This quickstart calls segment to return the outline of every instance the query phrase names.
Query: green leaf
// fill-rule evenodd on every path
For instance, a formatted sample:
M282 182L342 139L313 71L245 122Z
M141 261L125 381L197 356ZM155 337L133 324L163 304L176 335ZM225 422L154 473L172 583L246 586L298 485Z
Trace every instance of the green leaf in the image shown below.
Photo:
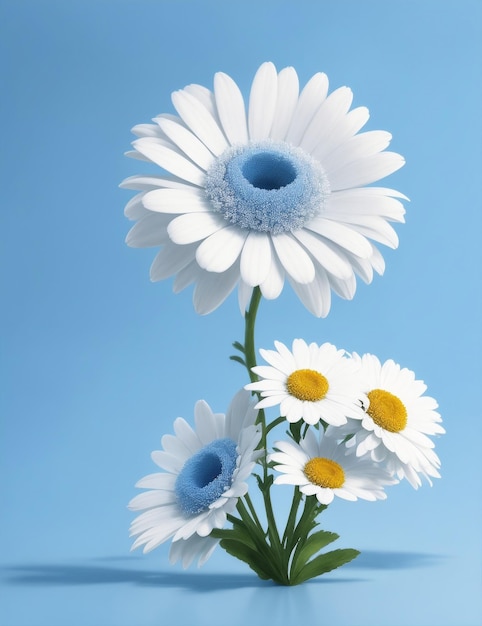
M274 428L278 425L286 421L286 418L282 416L280 416L274 420L269 424L267 425L266 430L266 434L267 434Z
M236 341L234 342L233 342L232 346L236 349L244 354L245 353L245 349L244 347L240 342Z
M245 367L246 367L246 363L245 362L240 356L236 355L232 355L228 358L231 360L239 363Z
M300 442L301 434L302 420L299 421L294 423L290 423L289 426L289 430L293 439L298 443Z
M333 570L349 562L359 555L359 551L352 549L338 549L318 556L306 564L296 576L292 580L292 584L299 584L308 580Z
M261 579L268 580L272 578L272 573L268 573L269 568L265 568L268 563L258 552L240 541L229 539L221 539L220 545L226 552L235 557L248 564L249 566Z
M242 530L239 527L235 529L213 529L210 534L210 536L223 540L225 539L230 540L237 541L255 550L256 550L256 546L247 532Z
M301 547L293 559L291 574L295 577L305 565L313 555L340 537L337 533L321 530L310 535L305 542L301 544Z
M263 494L267 490L272 486L274 480L274 476L270 474L267 477L267 479L265 483L263 479L263 478L258 475L259 474L254 474L258 483L258 487Z

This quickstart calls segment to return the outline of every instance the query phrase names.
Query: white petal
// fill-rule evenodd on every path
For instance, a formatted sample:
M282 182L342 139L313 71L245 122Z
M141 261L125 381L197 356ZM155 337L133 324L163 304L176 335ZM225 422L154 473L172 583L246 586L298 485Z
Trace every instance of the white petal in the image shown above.
M231 144L241 143L245 145L248 141L248 134L245 107L243 97L239 88L233 79L226 74L219 72L214 76L214 90L217 109L223 128L225 134Z
M155 489L172 491L174 489L177 476L176 474L166 473L154 473L146 476L141 479L134 485L138 488Z
M145 193L139 193L132 197L126 205L124 209L124 213L127 218L131 220L136 220L145 217L150 213L145 209L142 201Z
M194 258L192 261L176 274L173 285L173 289L174 293L178 293L184 289L188 286L195 282L201 277L204 272L199 266Z
M164 434L161 439L161 443L164 450L169 454L176 457L183 463L187 462L186 461L192 454L190 450L184 443L181 439L174 435L170 434Z
M253 292L253 288L245 283L244 281L240 279L238 287L238 305L242 316L244 316L248 308Z
M335 171L351 162L380 152L386 149L390 143L392 137L391 134L385 131L370 131L364 133L355 135L341 145L335 150L331 152L325 164L325 171L330 178L330 172Z
M369 118L369 110L365 107L359 107L350 111L333 126L332 132L324 141L320 142L312 152L312 156L324 163L326 162L330 154L351 137L354 135L365 125Z
M170 242L165 244L155 258L150 269L150 279L154 282L163 280L177 273L189 265L195 257L197 244L192 244L181 246Z
M180 116L193 133L201 140L214 155L219 156L228 146L226 139L213 116L198 99L184 89L173 93L172 98L173 104Z
M227 298L234 288L239 279L239 264L237 262L225 272L219 274L203 271L197 281L193 296L193 301L196 312L202 315L208 314L217 308Z
M382 218L375 216L350 216L345 219L340 220L350 226L353 226L358 232L366 237L395 249L398 247L399 241L397 234L390 224L389 224Z
M205 173L190 161L173 149L159 143L156 139L144 138L134 142L136 149L147 157L156 164L182 179L200 186L204 185Z
M301 242L326 271L341 279L346 279L350 277L352 273L352 268L346 257L343 253L339 252L320 236L315 233L304 229L293 232L293 236Z
M196 84L190 84L185 87L184 91L189 94L195 98L200 102L213 118L219 126L220 122L217 112L214 95L208 88L202 85Z
M199 450L202 446L202 444L194 430L191 427L184 419L179 417L174 422L174 431L178 438L182 440L185 445L191 452L192 455Z
M203 400L201 400L195 403L194 414L196 429L196 433L204 446L217 438L216 426L212 411L208 404Z
M269 137L273 121L277 99L277 88L278 78L275 66L270 62L266 62L261 65L254 77L250 93L248 118L249 136L252 141L257 141Z
M152 175L137 175L131 176L123 180L119 187L121 188L148 191L159 188L167 187L168 188L197 189L189 185L184 181L176 177L168 175L163 176L151 174Z
M271 246L269 237L267 234L254 231L251 231L247 237L242 251L240 269L241 276L244 282L253 287L260 285L267 278L271 265Z
M319 234L360 257L365 258L369 257L372 253L372 248L369 242L361 235L354 230L335 221L322 218L314 218L304 227Z
M291 286L302 302L305 307L315 316L324 318L328 315L331 305L331 298L330 283L324 270L320 267L316 267L315 279L311 283L304 285L290 279Z
M296 71L291 67L286 67L278 73L278 82L277 101L275 110L273 123L270 134L270 138L276 140L283 140L285 137L292 120L293 114L298 101L299 87L299 81Z
M212 207L199 189L167 189L163 188L153 190L146 193L143 199L144 206L151 211L161 213L176 214L212 211Z
M332 191L367 185L385 177L399 169L404 165L405 161L403 157L396 153L385 151L350 163L331 173L329 178Z
M214 159L212 154L200 140L191 132L182 125L164 117L159 116L156 121L167 136L174 143L197 165L204 170L208 170Z
M404 220L405 208L399 200L391 197L378 194L370 193L373 188L367 187L334 192L329 196L325 210L325 217L336 219L337 216L353 215L376 215L392 221L403 222Z
M196 252L196 259L201 268L211 272L223 272L230 268L240 255L245 241L249 231L241 229L236 226L229 226L219 230L204 240L199 246Z
M273 447L288 455L290 457L294 459L301 469L308 462L309 458L307 454L296 444L289 441L276 441L273 445Z
M277 258L274 249L271 250L271 265L267 277L260 286L262 294L266 299L276 299L280 294L283 288L285 273L283 268Z
M136 150L132 150L124 152L124 156L138 160L146 162L151 162L151 160Z
M310 154L318 144L326 140L332 133L337 120L343 117L348 111L351 105L353 97L352 91L347 87L340 87L330 94L319 108L308 126L300 143L300 147Z
M276 484L301 485L306 484L307 480L303 475L299 474L281 474L275 478L274 483Z
M136 496L129 502L128 507L132 511L148 509L154 507L175 503L177 500L176 492L163 490L157 490L141 493Z
M170 220L168 216L159 215L154 213L150 213L139 220L129 232L126 238L126 244L131 247L148 247L161 245L166 243L169 239L167 232L167 227Z
M173 242L180 244L186 244L201 240L205 238L224 227L226 223L224 219L219 215L205 212L207 213L191 213L178 216L171 221L168 227L168 233Z
M298 102L292 117L292 121L286 136L286 141L294 145L299 145L307 127L310 123L314 115L327 96L329 83L327 76L323 73L317 73L310 79L301 92Z
M166 452L158 450L156 450L151 453L151 457L154 463L163 469L169 472L178 473L182 468L184 464L184 461Z
M298 242L290 235L282 233L277 235L272 236L272 241L277 255L280 262L288 274L297 282L301 284L309 283L313 281L315 276L315 269L312 261L309 256Z
M162 134L158 126L154 124L139 124L131 128L131 132L135 135L139 137L156 137L161 138Z

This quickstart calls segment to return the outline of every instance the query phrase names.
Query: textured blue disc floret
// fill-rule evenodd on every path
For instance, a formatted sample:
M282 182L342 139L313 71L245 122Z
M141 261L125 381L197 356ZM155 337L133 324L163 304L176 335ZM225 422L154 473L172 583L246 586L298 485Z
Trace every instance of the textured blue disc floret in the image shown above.
M207 172L205 187L207 195L214 209L223 215L226 220L243 228L274 234L300 229L312 218L322 212L329 190L327 178L320 164L304 151L285 143L269 140L230 148L217 159Z
M231 485L237 459L236 443L231 438L222 438L209 443L187 460L177 478L175 486L175 490L180 508L187 515L195 515L205 510L223 494Z

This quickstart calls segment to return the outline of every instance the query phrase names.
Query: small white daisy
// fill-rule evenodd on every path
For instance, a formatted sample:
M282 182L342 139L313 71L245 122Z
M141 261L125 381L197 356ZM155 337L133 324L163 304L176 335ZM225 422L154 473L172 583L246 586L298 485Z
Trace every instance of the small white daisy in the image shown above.
M153 282L175 275L174 290L178 292L194 282L194 307L202 315L216 309L238 284L240 307L243 314L254 287L259 286L265 299L277 299L287 279L305 306L316 316L327 316L331 303L331 289L344 298L353 298L356 286L355 274L369 284L375 271L382 275L385 263L374 242L397 248L398 238L389 222L404 222L403 195L391 189L368 186L401 168L405 160L397 153L386 151L392 136L386 131L359 132L370 116L365 106L350 110L353 95L349 87L340 87L328 95L328 77L322 73L315 74L300 92L298 77L292 66L279 71L269 62L261 65L252 82L248 108L236 83L226 73L215 73L213 92L202 86L193 84L173 93L171 99L178 115L160 114L149 124L136 125L132 131L138 136L129 155L155 164L167 173L132 176L120 186L141 192L126 205L125 216L138 222L127 236L127 244L134 247L162 246L150 270Z
M279 405L280 415L285 417L292 424L302 419L309 424L315 424L322 420L328 424L338 426L347 423L347 417L360 418L363 414L358 403L362 395L358 380L354 373L357 368L355 361L345 357L345 352L328 343L319 346L315 343L307 344L303 339L294 339L291 352L282 342L275 341L276 351L260 349L260 354L270 366L257 366L252 369L262 380L246 385L246 389L259 392L263 398L255 407L259 409Z
M274 484L286 484L298 486L301 492L308 496L315 495L320 503L326 505L330 504L336 496L346 500L354 501L359 498L371 501L387 498L383 486L398 483L382 468L369 459L361 459L352 454L347 455L345 445L329 433L337 430L329 428L326 435L320 427L318 437L310 428L299 444L293 441L279 441L273 445L278 451L269 455L269 460L277 463L273 468L282 474L274 479Z
M436 410L439 406L433 398L423 395L427 388L423 381L415 379L415 374L406 368L402 368L391 359L382 364L377 357L371 354L360 355L354 354L352 359L360 365L359 374L362 389L368 400L364 405L366 411L361 420L352 420L342 429L355 436L347 442L347 446L355 448L358 456L369 454L373 460L384 463L389 470L400 478L406 478L415 489L421 485L420 473L431 483L430 477L439 477L440 460L433 450L434 444L429 436L444 434L445 430L440 424L441 418Z
M152 452L152 459L164 472L149 475L140 480L135 486L150 489L130 500L129 509L143 512L131 524L130 535L137 537L131 549L144 545L143 552L149 552L172 537L170 557L172 563L181 558L185 568L198 556L200 566L207 560L218 542L209 536L213 528L223 528L227 515L235 510L237 500L247 492L248 487L246 482L255 464L258 454L255 450L262 434L255 424L257 414L248 392L241 390L233 399L226 415L213 413L208 404L202 400L196 403L194 412L196 429L192 429L183 418L177 418L174 423L174 435L164 435L161 441L164 450Z

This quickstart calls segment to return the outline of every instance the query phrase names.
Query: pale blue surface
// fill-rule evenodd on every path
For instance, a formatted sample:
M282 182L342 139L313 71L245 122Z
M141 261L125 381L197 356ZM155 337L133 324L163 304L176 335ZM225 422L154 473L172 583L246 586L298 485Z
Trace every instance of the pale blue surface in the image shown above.
M482 622L480 587L481 537L481 244L481 114L482 4L477 1L363 1L127 2L101 1L55 2L4 0L0 8L2 144L2 325L3 335L0 552L3 566L0 612L1 626L211 626L319 624L329 626L476 626ZM191 421L194 402L204 397L216 411L223 411L246 375L237 364L227 361L232 340L242 339L242 322L234 296L207 318L194 314L190 291L174 297L169 280L152 286L147 277L154 251L128 249L123 242L129 226L121 211L130 194L116 187L124 177L143 171L143 164L122 157L132 138L128 129L162 112L172 112L170 92L193 81L210 86L215 70L230 73L246 93L258 65L265 60L296 67L303 84L317 71L327 72L332 89L345 84L354 89L354 104L371 108L370 128L393 132L392 148L407 157L407 166L383 183L408 194L407 224L398 226L400 249L384 252L388 270L370 286L360 285L352 303L336 299L326 321L312 318L288 288L277 301L263 304L259 316L258 345L271 348L275 338L288 343L296 336L396 360L424 379L439 404L448 434L436 441L444 478L415 492L406 484L392 488L385 503L335 503L324 515L324 527L340 533L339 547L357 547L365 553L355 562L316 581L291 590L258 581L248 568L218 550L201 571L168 567L168 545L147 556L129 553L127 502L135 495L134 482L155 469L148 455L179 414ZM277 489L276 504L283 511L290 489Z

